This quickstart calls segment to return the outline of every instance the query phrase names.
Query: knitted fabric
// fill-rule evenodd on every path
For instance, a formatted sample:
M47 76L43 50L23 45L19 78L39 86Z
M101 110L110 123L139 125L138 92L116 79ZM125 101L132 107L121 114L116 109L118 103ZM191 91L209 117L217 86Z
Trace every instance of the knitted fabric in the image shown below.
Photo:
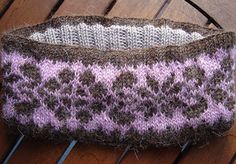
M26 136L41 137L51 139L77 139L83 142L97 142L112 145L125 145L130 144L137 147L177 145L191 140L195 143L207 140L216 134L222 134L232 126L235 112L234 87L234 80L233 75L236 50L234 33L210 29L187 23L179 23L164 19L156 20L109 18L90 16L86 17L60 17L41 24L16 30L3 36L2 41L3 50L1 54L3 73L3 96L4 102L2 112L2 116L10 127L20 129Z
M155 27L152 25L144 25L143 27L139 27L127 25L112 25L108 27L105 27L100 24L90 25L84 23L80 23L75 26L67 25L63 25L58 28L48 28L44 33L36 32L29 37L33 39L41 42L45 42L54 44L81 45L85 47L94 47L103 50L123 50L137 48L145 48L153 46L179 45L181 44L188 43L195 40L204 38L198 33L194 32L190 34L180 29L172 29L167 25L159 27Z

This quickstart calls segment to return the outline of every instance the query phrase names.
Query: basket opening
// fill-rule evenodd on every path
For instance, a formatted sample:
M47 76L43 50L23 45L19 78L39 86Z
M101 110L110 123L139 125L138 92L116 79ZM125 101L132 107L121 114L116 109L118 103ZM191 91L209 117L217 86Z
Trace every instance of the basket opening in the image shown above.
M30 35L30 39L32 39L41 42L53 44L76 45L89 48L96 48L102 50L123 50L138 49L147 48L155 46L182 45L197 40L204 38L202 35L196 32L189 33L181 29L173 29L166 25L162 25L161 27L156 27L152 25L138 26L118 25L104 26L100 24L89 25L84 23L80 23L77 25L63 25L58 28L47 28L43 33L37 32Z

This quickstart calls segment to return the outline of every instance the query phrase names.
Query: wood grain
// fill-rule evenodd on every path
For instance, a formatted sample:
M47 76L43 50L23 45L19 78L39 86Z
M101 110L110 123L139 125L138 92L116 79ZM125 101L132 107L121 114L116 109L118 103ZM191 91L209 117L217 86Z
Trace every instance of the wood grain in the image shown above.
M0 0L0 13L9 2L9 0Z
M65 15L104 15L108 6L109 6L112 1L113 0L65 0L56 13L55 13L54 17Z
M147 164L151 163L164 164L169 164L173 163L173 162L180 150L179 148L175 147L172 147L168 148L150 148L146 150L145 150L138 152L135 156L135 153L131 152L127 155L127 157L123 160L122 164L128 164L133 163L138 164L142 164L146 163Z
M209 1L203 0L192 0L192 1L205 11L219 23L224 29L236 31L236 1L234 0L207 0Z
M117 0L116 4L114 6L108 14L107 16L110 17L122 17L148 18L153 18L158 12L165 1L166 0Z
M207 21L207 18L199 12L184 0L172 0L166 9L163 13L162 18L165 18L177 21L184 22L189 22L201 25L205 25Z
M84 144L78 143L78 144L72 151L69 155L67 159L65 160L65 164L72 164L76 163L85 164L96 164L100 163L105 164L115 163L116 160L120 153L121 155L122 151L121 149L106 146L90 144Z
M2 16L8 7L12 2L14 0L0 0L0 18Z
M0 24L0 32L5 32L6 30L8 31L12 29L17 28L19 27L42 22L46 19L54 5L57 3L57 0L15 0L1 19Z
M45 164L56 163L59 159L60 155L65 151L63 150L67 147L67 143L57 144L45 142L33 141L29 141L27 140L22 143L22 144L18 149L14 155L12 157L9 162L9 164L25 164L25 163L29 164L33 164L37 163L38 164L40 163Z
M91 145L81 144L79 143L76 148L74 148L68 157L65 162L67 164L77 163L86 164L100 164L98 163L107 164L114 163L123 151L122 149L105 146L97 145ZM133 163L137 164L146 163L172 163L178 153L180 149L178 148L159 148L161 149L153 148L149 148L149 149L136 152L132 150L128 152L124 159L123 158L122 164L126 164Z

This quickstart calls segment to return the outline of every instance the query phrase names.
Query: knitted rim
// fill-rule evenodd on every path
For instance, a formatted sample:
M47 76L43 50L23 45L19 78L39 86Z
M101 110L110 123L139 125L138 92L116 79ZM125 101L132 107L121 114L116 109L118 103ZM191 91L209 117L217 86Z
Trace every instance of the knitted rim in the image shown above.
M207 140L216 134L221 134L232 126L235 112L234 87L233 73L234 67L234 57L236 53L234 33L211 29L188 23L178 22L163 19L155 20L119 18L110 19L96 16L79 16L77 17L63 17L55 18L45 23L40 24L15 30L3 36L2 41L2 57L4 101L2 115L12 129L18 128L27 136L40 137L50 139L77 139L83 142L97 142L112 145L125 145L130 144L137 147L177 145L190 140L196 143ZM110 41L105 44L96 43L103 39ZM158 39L163 35L169 35L164 40ZM122 42L122 46L116 45ZM139 39L138 43L134 38Z
M137 65L139 63L154 64L155 62L164 60L167 61L176 60L181 62L185 60L196 56L203 52L208 53L214 52L216 48L223 48L228 49L233 46L234 38L235 37L233 32L224 32L221 30L217 30L200 27L200 26L188 23L179 23L164 19L155 20L135 19L112 18L112 19L96 16L86 16L82 17L63 17L55 18L47 22L28 28L28 27L16 30L4 36L2 40L5 51L9 52L18 51L26 55L34 57L38 60L47 58L56 61L68 61L73 62L80 60L85 64L103 64L107 62L120 65L131 64ZM48 28L57 28L63 25L77 25L80 23L84 23L89 25L100 24L104 26L119 25L142 26L149 24L153 25L155 27L159 27L163 25L167 25L174 29L181 29L187 32L197 32L203 36L203 39L194 41L188 44L177 46L172 45L159 47L155 46L149 48L135 49L123 51L111 50L103 51L98 49L83 47L79 45L74 46L68 45L61 45L42 43L28 38L35 32L44 32ZM66 51L67 55L64 55Z

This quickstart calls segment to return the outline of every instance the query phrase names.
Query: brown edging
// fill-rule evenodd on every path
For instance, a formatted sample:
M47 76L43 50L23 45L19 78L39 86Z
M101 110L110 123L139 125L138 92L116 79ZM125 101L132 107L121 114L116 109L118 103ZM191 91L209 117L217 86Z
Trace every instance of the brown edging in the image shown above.
M232 119L228 122L220 120L213 125L208 124L203 122L197 129L193 129L192 127L187 125L178 132L173 129L167 129L165 132L158 134L151 129L146 132L140 135L136 130L131 128L124 136L117 130L109 133L105 132L100 128L96 130L92 131L87 131L82 128L74 132L70 132L66 127L64 127L58 131L54 131L53 127L49 126L49 125L41 129L31 122L26 125L22 125L17 122L14 118L9 120L5 120L5 122L12 133L17 133L19 129L24 134L27 139L32 139L52 141L55 143L59 143L65 141L77 140L83 143L95 143L112 146L119 147L125 147L129 145L135 148L140 148L144 149L148 147L162 147L184 145L187 141L191 141L194 144L204 144L214 137L218 136L223 136L227 130L228 130L232 127L234 120Z
M23 55L31 56L38 60L41 60L47 58L51 60L58 61L75 62L73 61L81 60L84 65L95 64L103 65L109 62L117 66L128 65L136 65L140 63L145 64L153 64L159 61L167 61L165 62L177 61L182 62L189 58L193 58L202 53L210 53L214 52L219 48L228 49L233 47L235 40L235 34L232 32L225 32L221 30L217 30L198 26L190 23L176 22L165 19L157 19L153 20L129 18L107 18L99 16L78 16L74 17L70 16L65 16L52 19L44 23L33 26L22 28L11 32L3 36L2 40L4 52L13 52L17 51ZM35 41L27 38L34 32L43 32L49 27L56 28L64 24L77 24L82 22L89 24L94 24L99 23L105 26L109 26L114 24L119 25L128 25L143 26L147 24L151 24L155 26L167 25L175 29L180 28L188 32L198 32L204 36L205 38L191 42L192 43L185 44L178 46L166 46L158 47L156 46L149 48L126 50L107 50L105 51L94 48L86 48L78 45L74 46L62 45L56 45Z

